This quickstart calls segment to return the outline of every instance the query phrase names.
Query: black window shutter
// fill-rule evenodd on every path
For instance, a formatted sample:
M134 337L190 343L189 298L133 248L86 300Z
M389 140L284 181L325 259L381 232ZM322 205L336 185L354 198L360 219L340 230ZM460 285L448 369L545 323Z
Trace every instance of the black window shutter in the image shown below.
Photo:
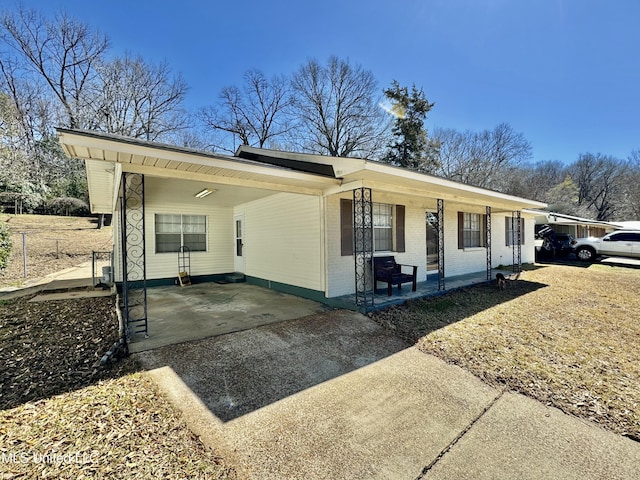
M512 237L510 230L511 230L511 226L512 218L510 217L505 217L505 246L510 246L511 242L511 235Z
M352 200L348 199L340 199L340 211L341 233L341 256L349 256L353 254L353 244L354 240L353 223L353 211Z
M462 212L458 212L458 249L464 249L464 213Z
M396 252L405 252L405 205L395 205L396 213Z
M488 241L487 220L487 216L488 215L484 214L481 217L481 233L482 245L480 246L487 247L488 245Z

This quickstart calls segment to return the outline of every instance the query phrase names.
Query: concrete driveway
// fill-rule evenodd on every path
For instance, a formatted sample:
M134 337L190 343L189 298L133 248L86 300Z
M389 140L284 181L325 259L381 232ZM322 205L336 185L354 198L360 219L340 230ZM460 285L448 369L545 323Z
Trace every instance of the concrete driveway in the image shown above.
M366 317L353 312L334 311L203 340L165 347L137 354L149 373L182 411L190 428L217 452L239 468L239 478L264 479L535 479L636 478L640 467L640 444L522 396L493 389L467 372L406 345Z
M148 337L135 336L129 346L129 350L134 353L159 347L250 329L262 325L298 318L329 310L324 305L307 299L244 283L220 284L209 282L184 287L174 286L155 287L147 289L148 311Z

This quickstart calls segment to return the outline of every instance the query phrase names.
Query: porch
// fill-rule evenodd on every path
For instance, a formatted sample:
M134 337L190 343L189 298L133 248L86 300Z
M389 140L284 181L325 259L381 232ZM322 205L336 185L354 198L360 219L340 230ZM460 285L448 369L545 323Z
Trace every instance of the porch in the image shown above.
M373 297L373 307L368 307L366 311L371 311L383 309L390 306L402 304L409 300L413 300L431 296L439 295L462 288L479 284L487 283L487 272L484 270L467 274L449 277L445 278L445 290L438 290L439 283L437 273L432 274L427 276L427 280L423 281L417 283L417 287L415 292L411 291L411 284L404 284L401 290L394 286L391 298L387 294L387 285L379 282L378 287L375 291ZM331 299L330 303L332 306L352 309L356 308L356 294L351 294ZM501 273L508 279L515 280L517 274L510 270L498 269L492 269L491 274L491 281L495 281L495 277L497 273Z
M185 287L169 286L147 288L147 310L148 336L133 334L128 347L131 352L140 352L164 346L236 332L325 312L333 308L357 310L355 294L328 299L326 304L254 285L243 283L220 284L213 282L206 282ZM392 297L387 296L386 285L381 284L374 294L373 305L368 311L377 310L412 300L441 294L465 287L487 282L486 271L472 273L446 278L446 290L439 291L437 275L430 275L426 281L418 282L416 292L412 292L410 285L405 284L400 291L394 286ZM506 278L516 278L512 271L493 269L492 280L498 272L504 274Z

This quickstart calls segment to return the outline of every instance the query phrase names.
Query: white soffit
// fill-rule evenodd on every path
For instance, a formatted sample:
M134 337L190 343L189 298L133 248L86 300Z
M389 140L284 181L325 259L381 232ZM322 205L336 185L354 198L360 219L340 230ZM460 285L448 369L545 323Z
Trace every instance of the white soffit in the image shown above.
M103 162L104 161L85 160L90 202L90 209L92 213L112 213L113 209L113 201L112 196L114 189L114 179L115 165Z
M172 147L99 134L59 129L60 143L68 156L92 161L121 164L123 172L141 173L152 176L207 182L207 183L240 186L286 192L321 195L325 188L339 184L341 180L288 170L280 167L268 166L227 156L210 154Z

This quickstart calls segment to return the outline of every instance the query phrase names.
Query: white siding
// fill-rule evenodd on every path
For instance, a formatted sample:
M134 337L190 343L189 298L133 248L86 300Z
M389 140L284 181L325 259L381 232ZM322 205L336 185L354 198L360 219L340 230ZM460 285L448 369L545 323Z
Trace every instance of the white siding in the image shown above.
M235 207L234 215L244 215L244 237L245 275L315 290L324 291L323 245L322 198L318 197L284 193L281 193ZM231 240L234 233L229 233Z
M233 271L232 209L227 207L214 207L203 204L181 204L168 202L151 202L145 208L146 236L146 267L148 279L155 279L177 277L178 269L178 258L177 253L155 253L155 214L170 214L203 215L207 217L207 252L190 252L190 272L192 276L229 273Z
M146 275L148 280L178 277L178 253L155 253L155 214L170 214L203 215L207 217L207 252L191 252L191 276L229 273L233 271L232 207L216 207L214 196L204 200L194 198L191 194L180 195L174 192L169 194L167 189L163 189L163 185L171 180L145 177L145 237ZM122 280L119 238L120 232L120 212L116 211L113 218L115 246L114 258L116 281Z

